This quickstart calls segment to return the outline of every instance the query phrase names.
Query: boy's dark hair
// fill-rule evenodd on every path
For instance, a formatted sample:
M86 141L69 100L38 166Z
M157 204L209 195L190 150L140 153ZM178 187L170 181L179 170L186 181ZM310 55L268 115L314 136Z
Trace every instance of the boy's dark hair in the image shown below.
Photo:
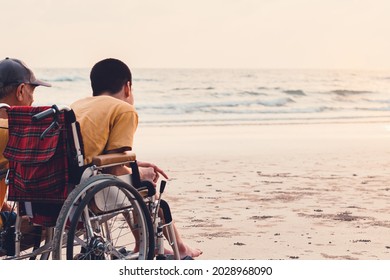
M120 91L123 86L128 82L132 83L132 77L131 72L128 66L124 63L117 59L109 58L98 62L93 67L91 71L90 76L91 84L93 92L93 96L98 96L105 92L109 92L110 94L114 94Z

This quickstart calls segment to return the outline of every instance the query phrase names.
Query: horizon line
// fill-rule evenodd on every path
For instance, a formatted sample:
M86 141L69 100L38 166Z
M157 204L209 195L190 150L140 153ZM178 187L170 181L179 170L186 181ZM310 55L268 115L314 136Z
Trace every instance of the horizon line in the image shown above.
M355 67L357 68L337 67L332 68L328 67L178 67L180 66L174 67L154 67L156 66L151 67L139 66L141 67L132 66L131 69L164 70L300 70L323 71L337 71L335 70L342 71L390 71L390 68L363 68ZM90 69L92 66L77 66L73 67L67 66L33 66L32 69Z

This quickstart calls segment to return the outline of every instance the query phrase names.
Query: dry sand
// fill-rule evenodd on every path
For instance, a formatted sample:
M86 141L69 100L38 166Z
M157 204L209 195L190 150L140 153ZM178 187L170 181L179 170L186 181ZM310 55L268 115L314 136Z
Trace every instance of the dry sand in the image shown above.
M176 223L183 237L189 245L202 249L204 253L199 260L254 259L258 260L279 259L323 260L328 259L390 259L390 145L390 126L384 122L368 123L292 124L221 126L163 127L139 127L136 135L135 150L139 160L154 162L166 171L171 177L164 198L170 203Z

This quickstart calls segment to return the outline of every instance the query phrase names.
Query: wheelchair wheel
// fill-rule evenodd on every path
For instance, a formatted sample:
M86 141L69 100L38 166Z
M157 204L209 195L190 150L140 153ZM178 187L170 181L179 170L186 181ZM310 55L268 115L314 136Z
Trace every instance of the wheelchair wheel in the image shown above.
M154 259L154 238L152 221L146 205L137 190L130 185L113 176L107 175L98 175L91 178L73 190L65 202L57 221L53 241L53 259L69 259L84 260L107 259Z

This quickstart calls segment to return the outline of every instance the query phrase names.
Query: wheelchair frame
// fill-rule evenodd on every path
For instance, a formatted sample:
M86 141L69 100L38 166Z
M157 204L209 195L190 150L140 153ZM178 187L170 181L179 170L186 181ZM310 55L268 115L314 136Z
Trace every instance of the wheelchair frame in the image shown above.
M75 259L79 260L110 259L180 259L172 218L168 203L161 198L164 191L166 182L162 180L159 190L159 194L156 199L156 190L150 182L142 182L140 178L135 154L131 152L101 155L94 158L92 164L86 167L82 173L80 181L69 194L62 206L54 227L44 227L44 236L40 236L31 252L21 250L21 246L23 235L21 231L22 215L20 211L21 201L16 201L17 213L14 242L15 246L15 253L3 259L36 259L39 255L41 259ZM34 121L38 121L71 110L68 106L54 106L33 116ZM76 125L77 119L71 126L78 165L80 169L85 164ZM133 173L121 176L116 176L104 173L104 169L118 165L126 165L131 167ZM171 257L164 254L164 240L167 240L174 253ZM9 108L8 104L0 104L0 108ZM166 238L162 237L165 231Z

